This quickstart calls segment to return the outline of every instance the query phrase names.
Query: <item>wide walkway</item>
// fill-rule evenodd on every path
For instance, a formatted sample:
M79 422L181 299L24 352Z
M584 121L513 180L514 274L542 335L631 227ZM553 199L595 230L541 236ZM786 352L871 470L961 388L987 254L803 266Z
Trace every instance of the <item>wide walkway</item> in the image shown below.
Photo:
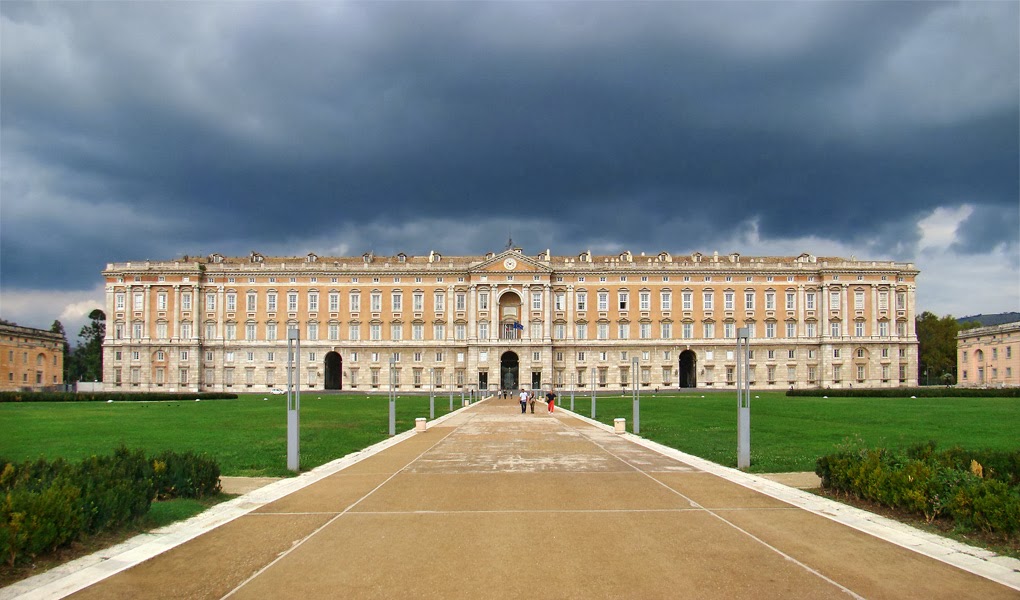
M891 598L1019 598L1019 590L936 560L727 480L559 410L551 415L538 403L535 414L521 415L517 401L492 399L467 408L383 450L143 562L78 591L71 598L303 598L585 598Z

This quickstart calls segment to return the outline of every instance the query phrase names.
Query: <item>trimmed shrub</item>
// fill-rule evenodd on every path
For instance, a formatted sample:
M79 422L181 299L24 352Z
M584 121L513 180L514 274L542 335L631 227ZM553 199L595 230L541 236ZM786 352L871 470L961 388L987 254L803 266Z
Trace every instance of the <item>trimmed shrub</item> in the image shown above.
M139 401L193 401L197 399L206 400L229 399L237 399L237 394L217 392L163 393L113 392L93 393L57 392L12 392L0 392L0 402L105 402L113 398L116 402Z
M970 452L957 448L937 453L934 441L910 447L903 459L883 449L862 448L855 444L844 444L833 453L819 458L815 468L824 488L839 491L923 516L929 522L942 517L951 517L960 528L1009 535L1020 532L1020 487L1008 483L1016 479L1015 466L1018 453ZM984 458L995 467L983 468L976 457Z
M220 470L218 464L208 457L197 455L190 451L182 454L169 451L165 451L153 457L152 463L155 475L155 486L158 499L165 499L177 497L202 498L220 493L221 488L220 483Z
M901 398L909 398L913 396L920 398L934 397L938 398L951 397L983 397L1006 398L1020 398L1020 387L1002 388L969 388L928 386L922 387L878 388L825 388L793 389L785 391L787 397L818 397L827 396L831 398L842 397Z

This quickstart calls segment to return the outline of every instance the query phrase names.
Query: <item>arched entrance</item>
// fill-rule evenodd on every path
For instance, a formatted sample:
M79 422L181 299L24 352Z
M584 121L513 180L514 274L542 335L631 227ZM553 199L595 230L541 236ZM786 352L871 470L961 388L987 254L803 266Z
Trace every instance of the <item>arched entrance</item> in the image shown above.
M517 354L511 351L507 351L501 355L500 362L500 385L502 389L519 389L519 359Z
M680 388L697 388L697 358L695 352L691 350L684 350L679 357L679 384Z
M331 351L326 354L324 363L325 371L325 390L342 390L342 358L337 352Z

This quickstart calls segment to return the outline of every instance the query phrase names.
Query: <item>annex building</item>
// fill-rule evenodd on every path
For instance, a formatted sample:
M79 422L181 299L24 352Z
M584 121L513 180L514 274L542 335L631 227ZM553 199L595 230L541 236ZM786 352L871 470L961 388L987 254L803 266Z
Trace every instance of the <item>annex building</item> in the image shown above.
M630 389L635 378L646 388L713 388L735 386L736 329L749 327L752 352L750 381L755 388L914 386L917 382L917 341L914 329L916 268L910 263L817 257L807 254L791 257L642 254L552 256L548 250L534 256L515 248L482 256L411 255L338 257L221 256L109 264L105 270L107 329L104 345L104 382L107 390L265 391L287 385L287 331L298 330L301 346L300 385L308 390L388 391L392 375L399 390L496 390L500 388Z
M993 326L981 327L961 331L957 334L958 376L958 385L968 387L1008 387L1020 386L1020 321Z
M62 335L43 330L4 323L0 323L0 391L38 391L55 389L63 385L63 353L65 341Z

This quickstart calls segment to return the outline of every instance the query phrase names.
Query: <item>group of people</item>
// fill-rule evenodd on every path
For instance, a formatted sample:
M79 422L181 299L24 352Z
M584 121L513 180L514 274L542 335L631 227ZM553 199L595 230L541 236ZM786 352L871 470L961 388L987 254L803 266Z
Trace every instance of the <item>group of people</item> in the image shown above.
M521 389L519 398L522 414L526 414L529 404L532 415L534 413L536 398L534 390ZM551 388L545 395L548 409L550 413L554 412L554 408L556 395Z

